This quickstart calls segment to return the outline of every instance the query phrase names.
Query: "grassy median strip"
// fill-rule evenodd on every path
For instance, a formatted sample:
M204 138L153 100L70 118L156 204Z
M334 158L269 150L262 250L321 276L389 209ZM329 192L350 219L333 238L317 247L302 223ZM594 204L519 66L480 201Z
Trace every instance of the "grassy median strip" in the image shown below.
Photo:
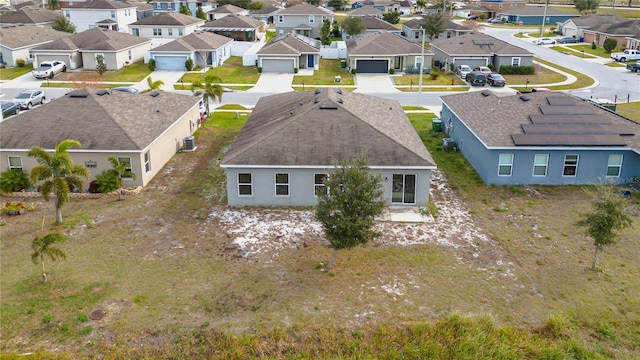
M222 83L231 84L254 84L258 81L260 74L255 66L243 66L242 61L242 57L234 56L227 59L223 65L211 68L204 74L200 72L189 72L184 74L178 82L190 83L199 82L203 82L206 75L214 75L219 77L222 81Z
M312 76L298 75L294 76L292 83L292 85L316 85L354 85L354 80L353 75L341 67L341 63L339 59L320 59L319 69L314 71ZM336 82L336 76L340 76L340 82Z
M559 65L543 60L539 58L534 58L534 60L565 72L575 76L577 78L576 82L571 84L554 86L547 87L552 90L564 90L585 88L594 84L594 79L581 73Z

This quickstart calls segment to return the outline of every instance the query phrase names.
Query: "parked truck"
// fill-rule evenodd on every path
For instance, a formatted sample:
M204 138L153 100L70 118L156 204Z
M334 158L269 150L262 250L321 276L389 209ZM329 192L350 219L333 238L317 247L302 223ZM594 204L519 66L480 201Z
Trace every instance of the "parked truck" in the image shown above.
M66 72L67 68L65 63L62 61L44 61L40 63L39 67L33 70L32 75L37 79L51 79L57 74L62 72Z
M614 60L619 62L623 62L633 60L640 60L640 50L634 50L628 49L621 52L612 53L610 57Z
M631 71L633 72L640 73L640 60L639 60L634 64L628 64L626 65L626 69Z

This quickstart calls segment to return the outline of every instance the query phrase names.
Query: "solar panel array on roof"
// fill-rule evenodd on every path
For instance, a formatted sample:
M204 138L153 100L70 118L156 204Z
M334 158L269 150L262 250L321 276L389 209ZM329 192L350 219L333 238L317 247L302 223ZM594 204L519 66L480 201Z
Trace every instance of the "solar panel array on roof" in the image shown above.
M576 105L576 101L574 99L564 96L547 96L547 101L549 105Z
M473 43L476 45L492 45L494 44L493 39L485 38L481 38L483 39L473 39Z
M598 115L563 115L560 122L559 120L557 115L549 115L533 114L529 116L532 123L537 124L551 123L555 124L561 122L563 124L609 124L610 122L602 116Z
M569 106L563 105L540 105L540 109L543 114L548 115L568 115L593 114L593 109L583 106L577 106L573 105Z
M605 135L619 135L625 131L612 125L592 124L575 125L571 124L559 124L555 123L553 124L522 124L521 126L525 134L570 134L577 135L582 134Z
M512 138L516 146L626 146L625 141L618 135L580 135L558 134L513 134Z

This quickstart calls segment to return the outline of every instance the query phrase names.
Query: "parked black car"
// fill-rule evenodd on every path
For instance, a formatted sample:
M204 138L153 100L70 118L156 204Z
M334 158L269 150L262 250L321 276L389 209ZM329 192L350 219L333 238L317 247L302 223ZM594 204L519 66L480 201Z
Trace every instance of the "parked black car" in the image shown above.
M16 115L20 113L20 108L18 104L11 102L6 101L2 101L1 103L1 107L2 113L3 118L6 118L12 115Z
M486 83L486 75L479 71L473 71L469 73L466 76L465 80L469 82L470 82L471 86L484 86Z
M502 75L495 73L493 73L488 75L486 81L490 86L494 86L503 87L506 85L506 81L504 77Z

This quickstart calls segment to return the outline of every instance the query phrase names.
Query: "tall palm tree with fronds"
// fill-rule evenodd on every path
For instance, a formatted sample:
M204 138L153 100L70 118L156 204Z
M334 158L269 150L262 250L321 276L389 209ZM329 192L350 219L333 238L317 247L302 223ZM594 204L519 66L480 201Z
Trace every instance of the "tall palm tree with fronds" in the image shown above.
M114 156L110 156L108 159L112 165L111 169L106 170L106 173L116 178L118 186L118 200L122 200L122 178L131 178L135 181L136 175L130 169L130 164L125 162L121 162L118 158Z
M161 87L166 84L161 80L159 80L153 81L150 75L148 78L147 76L147 80L149 88L148 91L159 90L161 90Z
M198 82L192 83L192 90L196 96L202 96L203 101L205 102L207 111L210 109L209 104L210 99L221 101L224 90L220 83L222 82L221 78L215 75L206 75L203 83Z
M66 259L66 255L64 251L52 246L66 240L66 238L63 234L57 233L50 233L42 237L35 237L32 242L32 247L34 251L31 256L33 262L37 265L39 260L42 266L42 276L43 282L47 282L47 278L45 270L45 256L49 258L52 262L58 259Z
M39 147L32 147L28 152L28 156L34 157L39 164L31 169L30 176L33 183L44 181L40 186L40 191L46 201L49 201L49 197L52 191L55 194L56 222L58 224L62 223L62 215L61 208L65 203L69 201L69 193L74 189L82 189L84 184L82 178L89 179L89 170L84 166L79 164L75 164L68 153L68 150L73 147L81 147L81 143L77 141L67 139L59 143L56 147L52 155L44 149Z

